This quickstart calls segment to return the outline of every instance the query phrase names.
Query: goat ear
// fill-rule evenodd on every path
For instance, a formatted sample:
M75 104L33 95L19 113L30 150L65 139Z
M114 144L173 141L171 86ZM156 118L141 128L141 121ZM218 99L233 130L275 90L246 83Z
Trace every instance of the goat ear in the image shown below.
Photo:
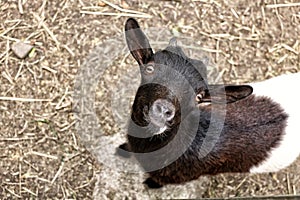
M253 90L252 86L246 85L241 85L237 86L233 85L209 85L207 91L201 94L199 94L200 96L197 95L198 99L201 99L200 104L201 102L226 103L232 103L240 100L243 99L252 94Z
M153 52L151 47L147 38L140 28L136 20L132 18L130 18L126 21L125 28L125 35L127 44L130 51L132 55L139 64L140 65L142 65L148 63L151 59L153 55Z

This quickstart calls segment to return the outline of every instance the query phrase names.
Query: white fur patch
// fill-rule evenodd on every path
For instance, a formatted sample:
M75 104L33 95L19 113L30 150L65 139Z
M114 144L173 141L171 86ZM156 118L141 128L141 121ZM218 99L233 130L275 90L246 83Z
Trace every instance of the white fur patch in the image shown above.
M300 153L300 100L299 96L300 90L300 73L284 75L261 82L250 84L253 88L253 94L260 96L265 96L269 97L274 101L280 104L287 114L289 115L286 128L285 133L280 144L269 152L269 157L264 161L257 166L251 168L250 171L252 173L275 172L286 167L296 160Z

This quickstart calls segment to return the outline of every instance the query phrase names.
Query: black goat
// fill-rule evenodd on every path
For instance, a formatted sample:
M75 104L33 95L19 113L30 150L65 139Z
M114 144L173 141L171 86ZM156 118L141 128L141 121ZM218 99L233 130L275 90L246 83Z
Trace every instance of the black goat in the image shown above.
M142 80L137 92L132 108L131 119L128 130L128 142L119 147L123 150L118 149L118 153L124 156L134 155L141 165L150 175L144 183L151 188L157 188L166 184L181 183L195 179L202 175L207 174L211 175L228 172L265 172L276 171L287 166L296 159L300 151L299 143L300 139L297 122L300 118L299 107L294 99L289 105L288 98L276 98L286 94L284 90L280 91L279 88L283 88L283 79L288 84L300 83L300 74L291 75L287 78L276 78L265 82L248 85L235 86L229 85L208 85L207 80L206 67L203 62L189 58L185 55L174 39L171 40L169 46L164 50L159 51L154 54L146 37L135 20L130 17L125 24L126 39L130 52L139 64ZM271 91L270 85L276 87L277 91ZM264 96L257 96L256 93ZM124 154L125 149L128 153Z

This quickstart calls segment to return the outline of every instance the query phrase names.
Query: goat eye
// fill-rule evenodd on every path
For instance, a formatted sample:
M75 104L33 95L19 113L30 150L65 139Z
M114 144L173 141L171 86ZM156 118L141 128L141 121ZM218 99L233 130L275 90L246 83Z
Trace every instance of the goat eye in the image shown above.
M201 94L197 94L196 96L196 100L198 103L201 102L202 98L202 95Z
M200 93L196 95L196 101L197 103L201 103L202 99L204 95L204 93Z
M151 63L150 65L147 65L145 71L146 69L146 72L150 74L154 72L154 67Z
M202 101L205 96L205 91L200 91L196 96L196 101L198 104L202 102Z

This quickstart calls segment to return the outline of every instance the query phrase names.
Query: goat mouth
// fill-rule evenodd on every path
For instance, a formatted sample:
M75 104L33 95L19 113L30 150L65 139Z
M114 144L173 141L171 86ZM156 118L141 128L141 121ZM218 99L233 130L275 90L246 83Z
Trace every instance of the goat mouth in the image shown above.
M164 132L170 129L170 128L167 124L159 125L159 126L151 122L150 121L147 127L148 132L153 136L156 135L160 135L166 133Z
M151 128L157 132L158 134L163 132L171 128L173 124L172 120L170 121L165 120L163 119L159 119L153 118L150 116L148 116L149 121L148 121Z
M159 127L158 130L153 132L152 134L155 135L159 135L164 133L168 128L169 127L165 126L163 127Z
M151 134L152 135L159 135L163 133L167 130L169 130L172 124L171 122L161 120L153 119L148 115L144 115L144 119L148 122L147 129Z

